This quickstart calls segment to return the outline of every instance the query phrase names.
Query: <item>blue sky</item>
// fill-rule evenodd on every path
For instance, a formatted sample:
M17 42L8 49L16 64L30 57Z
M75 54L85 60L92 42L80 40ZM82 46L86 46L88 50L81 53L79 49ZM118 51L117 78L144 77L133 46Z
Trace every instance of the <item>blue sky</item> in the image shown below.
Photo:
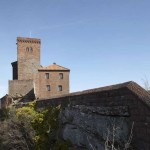
M12 80L12 72L11 63L17 59L16 40L17 36L26 37L40 38L42 42L41 51L41 64L44 66L51 64L55 62L58 64L71 69L70 78L70 90L71 92L94 88L128 81L132 80L143 86L143 79L147 78L150 81L150 15L150 0L41 0L0 0L0 65L1 69L0 88L0 97L7 93L8 89L8 80Z

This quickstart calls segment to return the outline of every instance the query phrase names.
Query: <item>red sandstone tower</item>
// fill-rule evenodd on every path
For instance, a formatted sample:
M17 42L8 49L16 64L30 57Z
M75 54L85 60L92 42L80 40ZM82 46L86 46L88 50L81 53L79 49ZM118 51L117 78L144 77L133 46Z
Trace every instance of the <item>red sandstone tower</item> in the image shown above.
M18 80L20 80L33 79L33 75L38 73L38 69L40 66L40 46L41 42L40 39L30 38L24 38L18 37L17 40L17 53L18 59L17 57L18 63Z

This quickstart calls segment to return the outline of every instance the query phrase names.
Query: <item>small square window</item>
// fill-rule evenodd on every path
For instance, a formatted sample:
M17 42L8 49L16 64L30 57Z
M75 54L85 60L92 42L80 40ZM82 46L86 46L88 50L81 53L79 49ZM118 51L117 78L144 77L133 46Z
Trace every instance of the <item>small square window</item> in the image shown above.
M63 79L63 73L59 73L59 78L62 79Z
M50 85L47 85L47 91L50 91Z
M62 91L62 85L59 85L58 88L59 91Z
M46 79L49 79L49 73L46 73L45 76Z

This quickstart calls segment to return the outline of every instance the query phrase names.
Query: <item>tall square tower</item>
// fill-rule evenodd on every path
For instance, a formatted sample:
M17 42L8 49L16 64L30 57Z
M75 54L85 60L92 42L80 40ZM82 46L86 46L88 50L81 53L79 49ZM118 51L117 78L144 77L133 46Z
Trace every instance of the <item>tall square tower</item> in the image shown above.
M41 43L40 39L30 38L26 38L18 37L17 40L17 60L18 76L18 80L24 80L33 79L34 74L37 74L38 70L38 69L40 66L40 47Z

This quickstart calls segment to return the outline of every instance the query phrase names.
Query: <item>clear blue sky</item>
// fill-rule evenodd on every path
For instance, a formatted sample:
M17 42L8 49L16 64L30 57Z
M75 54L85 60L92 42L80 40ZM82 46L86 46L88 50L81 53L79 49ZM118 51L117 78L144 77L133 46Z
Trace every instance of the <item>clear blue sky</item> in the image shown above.
M142 79L146 76L149 81L150 77L150 0L0 0L0 68L0 97L7 93L8 85L8 80L12 80L12 73L11 62L16 61L17 59L16 40L17 36L25 37L29 37L40 38L42 42L41 51L41 64L44 66L51 64L55 62L58 64L71 69L70 78L70 92L93 88L124 82L132 80L141 85L143 84Z

